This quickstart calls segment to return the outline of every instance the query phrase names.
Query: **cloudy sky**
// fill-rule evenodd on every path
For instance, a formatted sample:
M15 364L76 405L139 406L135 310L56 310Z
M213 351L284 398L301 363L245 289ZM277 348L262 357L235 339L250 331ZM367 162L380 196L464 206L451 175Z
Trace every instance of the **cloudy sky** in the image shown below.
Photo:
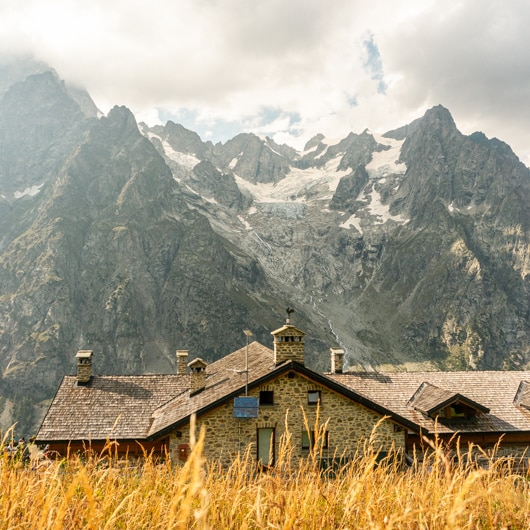
M478 130L506 141L526 164L530 166L530 2L526 0L62 0L3 0L0 5L0 55L29 52L54 67L63 78L86 87L103 113L116 104L128 106L140 120L153 124L172 119L199 133L204 140L223 141L244 130L267 135L299 148L318 131L333 139L368 128L377 133L406 124L438 103L450 109L459 129L466 134Z

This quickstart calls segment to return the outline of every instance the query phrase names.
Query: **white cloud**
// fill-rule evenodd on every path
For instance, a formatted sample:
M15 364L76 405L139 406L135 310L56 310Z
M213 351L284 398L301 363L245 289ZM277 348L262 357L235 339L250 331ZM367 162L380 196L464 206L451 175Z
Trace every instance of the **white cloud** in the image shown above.
M142 119L154 122L159 110L196 119L195 129L216 138L226 123L231 133L239 123L242 130L255 130L285 140L300 141L320 132L335 137L369 128L379 132L410 122L438 103L450 109L459 128L467 134L477 129L508 142L525 162L530 164L530 133L526 128L530 115L530 69L528 64L530 5L526 0L514 0L502 4L497 0L410 0L406 2L355 0L259 0L151 0L94 0L87 2L68 0L17 0L0 4L3 31L0 37L0 49L13 52L31 52L57 69L61 76L85 86L105 113L114 104L126 104ZM270 114L270 124L263 120Z

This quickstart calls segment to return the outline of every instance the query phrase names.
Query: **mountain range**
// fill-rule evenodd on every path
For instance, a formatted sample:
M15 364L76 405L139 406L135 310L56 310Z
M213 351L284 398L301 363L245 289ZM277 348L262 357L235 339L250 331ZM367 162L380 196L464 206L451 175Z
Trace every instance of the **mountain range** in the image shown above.
M306 356L313 369L328 370L329 346L345 348L347 367L358 370L473 369L529 368L530 355L530 172L506 143L481 133L461 134L448 109L438 105L408 125L381 135L365 130L334 141L317 134L301 151L246 132L224 143L204 142L197 134L171 121L157 127L137 122L131 111L117 105L104 117L85 90L67 85L51 68L30 60L0 65L0 425L5 428L18 420L20 429L29 433L38 423L62 376L75 370L75 353L80 349L94 349L94 370L99 373L166 373L175 371L175 349L189 349L190 356L212 361L244 345L246 328L261 342L270 346L270 332L282 324L287 306L296 309L291 321L307 333Z

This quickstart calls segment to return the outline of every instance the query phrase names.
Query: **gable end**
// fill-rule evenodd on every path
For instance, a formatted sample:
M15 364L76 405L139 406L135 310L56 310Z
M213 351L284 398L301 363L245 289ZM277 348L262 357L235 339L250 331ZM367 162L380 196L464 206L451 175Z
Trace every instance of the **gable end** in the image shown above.
M490 409L474 401L459 393L449 391L438 387L427 382L423 382L408 402L408 405L420 412L434 419L452 419L463 418L467 419L474 416L478 413L489 413Z

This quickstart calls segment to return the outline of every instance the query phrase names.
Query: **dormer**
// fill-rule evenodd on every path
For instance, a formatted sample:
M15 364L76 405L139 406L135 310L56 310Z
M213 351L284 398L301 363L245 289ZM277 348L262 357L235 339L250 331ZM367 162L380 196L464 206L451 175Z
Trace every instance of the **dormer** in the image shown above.
M305 333L290 324L285 324L285 325L271 333L274 338L274 362L277 365L285 361L295 361L301 364L304 364L304 339Z
M523 408L530 410L530 383L526 381L521 381L519 386L514 400L514 404Z
M422 413L434 419L445 420L463 420L472 418L479 413L490 413L488 408L472 400L461 394L440 388L427 382L423 382L407 404Z

